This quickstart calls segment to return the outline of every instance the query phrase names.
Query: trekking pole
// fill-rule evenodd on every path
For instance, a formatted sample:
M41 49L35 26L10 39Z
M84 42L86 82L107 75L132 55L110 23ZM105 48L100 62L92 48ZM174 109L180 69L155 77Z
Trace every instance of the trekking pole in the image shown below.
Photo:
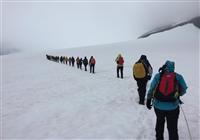
M191 140L192 140L192 136L190 131L188 122L186 118L186 116L184 112L182 106L181 108L181 104L180 107L182 111L184 117L187 127L190 139Z

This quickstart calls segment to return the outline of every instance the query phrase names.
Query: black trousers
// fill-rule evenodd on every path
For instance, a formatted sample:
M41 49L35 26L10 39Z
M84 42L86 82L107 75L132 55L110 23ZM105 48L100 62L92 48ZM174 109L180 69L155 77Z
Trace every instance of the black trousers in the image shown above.
M144 102L146 94L146 88L148 80L146 79L140 79L142 80L137 80L138 91L139 97L139 102L143 104L144 104Z
M154 108L157 118L156 123L156 129L155 127L156 135L156 140L164 140L164 129L165 119L167 122L167 127L169 135L169 140L177 140L179 139L178 132L178 119L180 111L179 107L178 107L174 110L167 111L165 110L161 110Z
M95 67L94 63L93 65L92 63L90 66L90 74L91 72L94 73Z
M117 66L117 76L119 79L119 71L121 74L121 78L123 78L123 66Z
M85 69L86 72L87 70L87 65L84 65Z
M79 67L82 71L82 64L79 64Z

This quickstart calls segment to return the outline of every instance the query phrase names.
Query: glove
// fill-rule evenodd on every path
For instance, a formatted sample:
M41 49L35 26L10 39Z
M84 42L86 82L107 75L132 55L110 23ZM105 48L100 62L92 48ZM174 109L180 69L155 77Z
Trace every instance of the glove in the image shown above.
M177 99L178 99L179 103L180 104L184 104L182 100L180 99L180 95Z
M147 99L146 106L150 111L152 107L151 100L151 99Z
M179 103L182 104L184 104L182 100L179 99Z
M117 64L119 64L119 61L116 61Z
M147 78L149 80L152 78L150 77L152 76L148 75Z

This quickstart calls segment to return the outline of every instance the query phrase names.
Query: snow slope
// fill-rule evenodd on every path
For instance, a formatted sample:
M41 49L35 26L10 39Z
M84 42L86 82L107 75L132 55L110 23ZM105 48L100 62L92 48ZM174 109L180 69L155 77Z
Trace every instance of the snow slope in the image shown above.
M5 139L62 139L60 138L69 139L75 138L80 139L98 138L115 139L134 139L147 140L155 138L154 126L156 118L153 109L150 111L137 103L138 100L137 87L136 83L132 77L132 64L137 61L141 54L146 54L154 69L154 75L160 66L167 60L175 61L176 65L176 71L184 76L189 88L186 95L182 99L184 103L182 106L187 117L193 139L196 140L200 139L199 132L199 120L200 116L199 107L199 30L190 24L161 34L157 34L149 38L118 43L62 50L53 50L48 52L34 53L17 53L4 56L0 56L2 60L2 92L1 96L2 106L2 127L3 132L1 137ZM61 55L86 57L94 56L97 62L95 75L66 65L46 60L46 53L53 55ZM116 65L114 61L119 52L123 54L125 61L124 73L125 79L116 79ZM180 139L185 140L189 139L185 121L181 111L179 122L179 131ZM168 134L165 130L165 138L168 139Z

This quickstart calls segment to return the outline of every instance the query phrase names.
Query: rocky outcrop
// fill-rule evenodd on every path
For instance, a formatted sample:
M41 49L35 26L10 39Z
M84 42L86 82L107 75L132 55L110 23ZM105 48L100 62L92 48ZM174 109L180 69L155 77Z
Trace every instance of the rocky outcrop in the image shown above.
M182 26L188 24L192 24L200 29L200 16L196 17L191 19L191 20L180 23L173 25L167 25L159 27L148 32L138 37L139 39L141 38L145 38L153 34L154 34L170 30L179 26Z

